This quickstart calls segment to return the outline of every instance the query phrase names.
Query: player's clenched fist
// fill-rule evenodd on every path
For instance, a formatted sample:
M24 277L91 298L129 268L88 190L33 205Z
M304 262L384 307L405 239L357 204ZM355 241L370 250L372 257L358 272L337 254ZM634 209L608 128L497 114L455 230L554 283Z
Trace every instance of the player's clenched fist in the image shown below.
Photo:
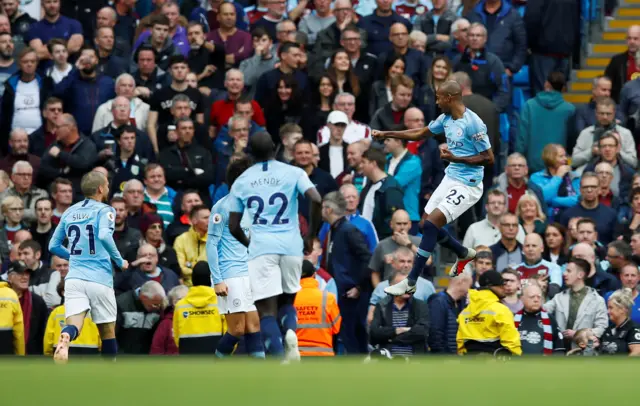
M385 138L385 133L384 131L376 130L372 130L372 137L377 141L383 141L386 137Z

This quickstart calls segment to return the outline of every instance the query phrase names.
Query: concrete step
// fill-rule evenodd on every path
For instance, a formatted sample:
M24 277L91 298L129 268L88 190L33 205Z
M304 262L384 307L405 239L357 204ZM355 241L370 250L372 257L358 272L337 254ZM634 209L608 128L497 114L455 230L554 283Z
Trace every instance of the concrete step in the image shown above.
M589 68L605 68L609 63L611 58L609 57L588 57L586 61L586 67Z
M608 31L603 33L603 40L606 41L626 41L626 29L622 29L624 30L616 31Z
M602 69L583 69L582 70L578 70L575 74L577 79L593 79L596 77L604 74L604 70Z
M564 100L571 103L576 104L588 104L592 96L591 92L588 93L568 93L564 94Z
M597 43L592 45L591 51L595 54L601 54L614 55L619 53L626 52L627 48L626 43L617 44L601 43Z
M635 25L640 25L640 19L636 18L631 18L629 19L620 19L610 20L606 21L606 26L609 30L614 31L626 31L630 26Z
M623 7L618 10L615 17L617 19L625 19L631 17L640 17L640 2L639 4L634 5L638 7Z
M571 93L580 92L590 92L592 89L592 81L573 81L575 82L570 82L570 84L569 88Z

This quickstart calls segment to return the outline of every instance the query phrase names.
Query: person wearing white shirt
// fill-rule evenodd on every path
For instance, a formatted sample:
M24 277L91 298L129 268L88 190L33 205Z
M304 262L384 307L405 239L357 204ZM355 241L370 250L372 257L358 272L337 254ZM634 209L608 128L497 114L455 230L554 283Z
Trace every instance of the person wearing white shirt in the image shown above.
M486 207L487 214L486 218L478 222L474 223L468 228L463 240L463 245L467 247L475 247L479 245L491 246L497 243L501 238L501 233L499 227L499 222L502 215L507 212L506 199L506 195L499 190L495 189L488 192ZM524 229L519 224L516 239L521 245L524 241L525 235Z
M47 71L46 75L52 78L54 84L57 84L63 80L71 71L73 67L72 65L68 63L68 59L69 55L66 42L60 39L52 39L47 45L49 52L52 56L53 64Z
M350 144L362 140L371 140L371 131L370 127L352 119L355 112L356 99L352 94L344 92L337 95L334 100L333 109L345 113L348 119L347 125L343 134L343 141L348 144ZM328 143L330 138L330 128L326 125L317 132L317 142L318 146L322 146Z
M341 111L332 111L329 115L327 121L327 126L330 130L330 134L329 143L320 148L320 156L319 167L324 170L330 173L336 179L345 169L348 165L346 155L348 144L343 141L343 136L349 120L346 114Z

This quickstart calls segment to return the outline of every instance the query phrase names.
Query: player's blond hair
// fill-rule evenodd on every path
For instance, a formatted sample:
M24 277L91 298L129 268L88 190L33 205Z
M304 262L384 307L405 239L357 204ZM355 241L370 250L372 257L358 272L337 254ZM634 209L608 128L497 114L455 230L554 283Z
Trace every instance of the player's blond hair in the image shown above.
M96 195L99 188L107 183L107 179L102 173L95 171L91 171L83 176L81 182L81 188L82 192L85 197L91 197Z

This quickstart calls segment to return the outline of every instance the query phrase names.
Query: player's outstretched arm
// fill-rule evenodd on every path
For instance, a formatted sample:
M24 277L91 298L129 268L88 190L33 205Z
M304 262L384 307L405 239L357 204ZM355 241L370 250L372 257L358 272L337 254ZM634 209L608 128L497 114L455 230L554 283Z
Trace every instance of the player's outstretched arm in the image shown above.
M242 213L236 212L229 212L229 230L232 235L242 244L247 247L249 246L249 240L245 234L241 226Z
M382 141L387 138L392 138L404 140L409 141L418 141L433 135L427 126L422 128L400 131L386 131L372 130L372 137L378 141Z
M455 156L447 149L441 149L441 159L453 163L460 163L469 165L482 166L486 166L494 164L494 155L491 149L486 150L481 152L477 155L470 156L466 157L461 157Z
M57 256L66 260L69 260L70 255L68 249L62 245L65 238L66 239L65 228L62 220L56 228L52 237L49 243L48 250L53 254Z

